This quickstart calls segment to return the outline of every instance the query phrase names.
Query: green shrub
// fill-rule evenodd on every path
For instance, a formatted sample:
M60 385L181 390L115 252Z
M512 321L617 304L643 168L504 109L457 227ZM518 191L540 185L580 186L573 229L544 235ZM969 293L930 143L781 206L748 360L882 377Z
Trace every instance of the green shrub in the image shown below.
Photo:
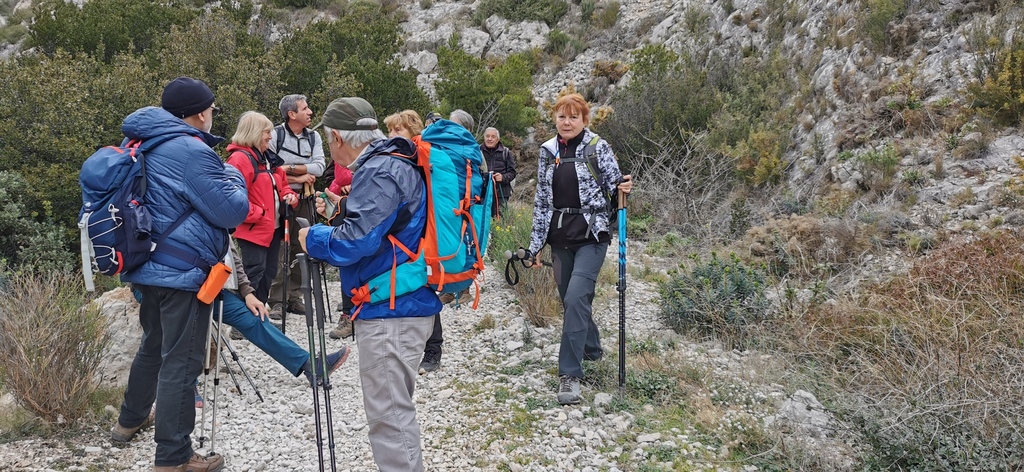
M691 256L695 266L687 273L677 273L659 287L661 298L661 315L666 324L678 332L696 331L725 338L730 341L743 340L747 326L766 319L769 314L769 305L764 296L765 278L760 270L746 266L734 253L727 259L721 259L715 253L707 260L702 260L696 256Z
M441 112L447 112L459 107L474 116L477 120L475 134L480 135L486 127L493 126L504 132L523 134L526 128L535 124L539 118L532 92L532 77L533 59L531 53L516 53L490 67L481 59L469 55L457 46L457 37L453 37L449 43L438 51L438 64L440 80L436 84L437 95L441 103Z
M90 394L96 389L94 377L109 341L105 317L94 307L86 306L78 275L66 272L31 275L15 272L0 293L0 380L13 395L18 403L49 423L72 424L85 413Z
M1020 42L997 53L986 74L980 82L972 84L968 89L977 106L981 108L983 112L993 117L997 123L1008 126L1012 126L1021 123L1024 116L1024 42Z
M862 11L860 22L860 31L870 39L877 51L886 51L892 46L889 23L902 17L906 12L908 2L904 0L863 0L866 7Z
M857 161L864 177L864 181L869 189L881 190L885 190L891 187L900 162L900 157L894 148L889 143L879 149L871 150L857 156Z
M544 21L550 26L556 24L568 11L568 3L563 0L482 0L476 12L475 17L478 23L483 24L491 15L498 15L512 22L531 21Z
M597 14L597 24L602 28L610 28L616 24L618 20L621 4L615 0L604 5Z
M49 0L38 3L34 8L34 21L31 27L31 45L38 47L47 54L52 54L59 50L82 52L92 55L102 54L102 60L109 61L120 53L141 54L157 49L165 35L173 25L184 26L197 16L201 10L170 2L144 2L133 0L91 0L78 7L75 3L62 0Z
M582 0L580 3L581 14L581 18L582 22L586 23L590 23L592 21L594 12L596 7L595 0Z
M69 270L75 267L76 261L68 241L78 241L69 237L63 228L53 223L51 219L42 213L50 213L48 204L41 207L31 200L27 182L17 173L0 171L0 222L0 266L6 266L20 271L37 273L58 270Z
M415 83L416 72L402 69L395 56L402 44L401 33L394 18L381 14L379 6L362 2L350 6L347 12L336 21L322 21L314 22L299 30L275 47L274 57L284 58L280 71L280 80L288 92L308 94L311 107L321 110L340 93L357 94L371 103L380 117L404 109L425 110L429 108L429 98Z

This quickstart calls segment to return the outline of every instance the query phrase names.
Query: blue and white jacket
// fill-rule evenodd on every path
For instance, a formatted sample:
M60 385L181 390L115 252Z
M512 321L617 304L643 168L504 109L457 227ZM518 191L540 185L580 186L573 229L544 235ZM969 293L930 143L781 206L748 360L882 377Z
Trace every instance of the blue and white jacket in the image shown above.
M538 174L533 213L533 223L529 249L531 254L538 254L547 241L554 208L553 203L552 181L558 150L557 136L542 144L538 162ZM611 196L616 192L618 184L623 178L615 157L609 144L602 137L596 144L595 152L598 167L597 171L601 173L605 190ZM582 160L572 163L575 167L578 180L580 201L583 207L597 208L607 204L604 194L598 188L597 182ZM593 226L592 235L596 244L599 232L610 232L609 213L596 213L583 215ZM576 149L576 157L583 159L586 145L597 135L585 127L581 144Z

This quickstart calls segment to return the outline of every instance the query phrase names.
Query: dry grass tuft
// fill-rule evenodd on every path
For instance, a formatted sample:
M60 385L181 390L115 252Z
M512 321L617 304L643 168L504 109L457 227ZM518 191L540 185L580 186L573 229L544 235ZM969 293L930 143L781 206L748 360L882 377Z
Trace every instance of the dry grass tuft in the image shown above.
M109 340L104 318L95 307L87 306L78 276L70 273L51 273L46 275L13 274L0 295L0 380L20 404L49 423L69 423L86 413L89 397L96 387L94 376Z
M1011 233L989 233L978 238L945 243L917 261L908 274L865 287L859 292L844 296L832 303L813 306L782 325L782 339L792 339L790 349L802 357L815 359L816 367L828 373L844 412L873 449L868 455L875 465L891 469L941 470L949 466L956 470L1009 469L1021 464L1024 439L1018 432L1024 430L1024 372L1019 368L1024 362L1024 320L1019 314L1024 307L1024 237Z

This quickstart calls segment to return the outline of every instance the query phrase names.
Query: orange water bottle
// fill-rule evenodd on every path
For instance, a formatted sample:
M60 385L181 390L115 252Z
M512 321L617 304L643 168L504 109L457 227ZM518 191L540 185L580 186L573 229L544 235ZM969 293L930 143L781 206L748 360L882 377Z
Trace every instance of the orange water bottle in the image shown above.
M232 271L224 262L219 262L212 267L207 278L197 294L197 298L202 302L206 304L211 304L216 298L224 286Z

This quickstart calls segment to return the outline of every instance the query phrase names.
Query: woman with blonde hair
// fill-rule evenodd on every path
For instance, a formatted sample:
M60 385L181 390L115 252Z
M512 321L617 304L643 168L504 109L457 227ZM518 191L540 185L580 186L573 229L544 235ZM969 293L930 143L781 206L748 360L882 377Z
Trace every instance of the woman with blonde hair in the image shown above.
M234 166L242 173L249 197L249 212L243 223L237 227L233 237L238 241L245 270L256 297L265 304L268 300L271 286L278 269L277 263L279 248L284 236L282 221L283 210L282 203L294 207L298 205L298 195L289 187L282 163L269 161L267 151L272 136L273 124L263 113L248 111L241 115L236 131L227 148L229 154L227 164Z
M631 176L622 174L609 144L588 129L590 108L582 95L574 93L563 96L556 101L552 113L558 135L541 145L533 213L534 217L529 251L536 256L546 244L551 246L553 272L564 312L558 367L560 380L557 398L560 404L575 404L580 402L580 380L584 375L582 360L599 360L603 355L599 330L593 320L592 306L597 280L610 240L611 195L618 190L629 193L632 187ZM541 267L540 259L535 257L533 267Z

